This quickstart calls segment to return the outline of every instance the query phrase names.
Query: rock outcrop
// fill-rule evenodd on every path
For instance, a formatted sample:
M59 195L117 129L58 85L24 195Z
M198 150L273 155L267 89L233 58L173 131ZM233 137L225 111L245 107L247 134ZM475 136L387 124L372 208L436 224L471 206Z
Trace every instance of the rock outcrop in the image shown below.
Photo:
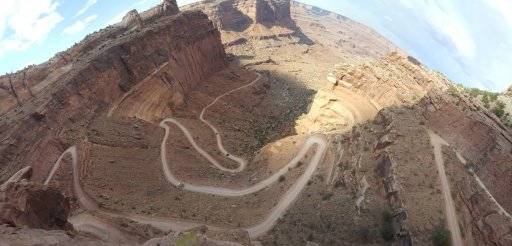
M31 167L26 167L16 173L3 184L0 187L0 224L7 224L11 226L20 227L26 226L32 228L51 230L67 230L73 228L67 221L68 215L70 211L70 204L68 198L63 196L61 192L45 185L35 183L28 181L31 177L32 171Z
M382 136L378 141L374 152L376 161L375 172L382 178L382 182L386 198L388 200L391 212L391 222L396 236L402 237L404 242L412 241L412 236L406 223L408 217L399 186L395 172L396 166L397 165L391 153L388 152L388 148L395 142L393 135L394 130L391 129L393 121L392 116L385 110L381 110L374 121L388 130L381 134Z
M161 4L141 13L141 17L146 23L150 23L155 21L156 19L177 14L180 11L178 6L176 0L164 0Z
M210 17L218 28L223 30L240 32L245 30L255 24L261 24L268 27L276 25L282 25L289 26L292 24L290 4L290 0L225 0L214 4L203 9Z
M134 9L130 11L123 17L121 24L123 27L130 30L139 29L143 28L144 24L142 19L137 11L137 10Z
M18 227L27 226L30 228L34 228L50 230L59 229L66 230L71 228L71 225L67 222L67 218L70 211L70 204L68 198L64 197L60 191L43 185L23 180L24 181L15 182L8 184L5 191L0 191L0 218L0 222Z

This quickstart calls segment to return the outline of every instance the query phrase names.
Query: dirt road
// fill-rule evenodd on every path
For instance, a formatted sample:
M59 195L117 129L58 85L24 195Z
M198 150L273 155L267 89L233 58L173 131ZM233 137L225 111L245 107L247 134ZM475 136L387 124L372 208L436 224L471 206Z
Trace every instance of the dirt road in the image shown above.
M278 171L266 179L250 187L238 190L207 186L198 186L178 180L172 173L167 162L166 153L166 144L170 129L167 123L173 123L181 129L189 141L200 154L221 170L228 172L240 172L246 167L247 161L226 151L222 143L221 135L211 123L204 119L205 110L213 105L222 97L234 92L252 85L260 79L259 73L258 78L249 84L235 89L220 96L202 110L200 119L212 129L215 133L219 150L241 165L236 169L227 169L205 151L195 142L187 128L175 119L169 118L162 121L159 125L166 130L161 145L161 159L163 171L168 181L174 185L181 183L185 184L184 190L222 196L244 196L261 190L273 184L292 167L300 161L311 147L316 146L316 150L305 171L286 193L280 198L278 203L264 220L256 225L246 229L252 239L264 234L274 226L277 221L286 211L298 196L309 180L322 160L327 148L327 142L323 135L315 135L308 138L294 158ZM80 203L86 210L110 216L127 218L143 224L149 224L162 230L167 230L181 231L202 225L203 223L138 215L134 214L113 212L102 209L84 192L80 184L78 169L78 159L76 147L72 146L62 154L54 165L44 184L49 183L60 166L63 159L66 155L70 155L72 159L73 183L75 193ZM68 219L77 229L94 234L103 239L111 233L113 241L122 242L130 241L131 235L109 227L109 225L90 215L83 213ZM221 229L215 225L206 225L212 230Z
M435 160L441 181L442 187L442 193L444 198L445 204L445 209L448 226L451 232L452 241L452 245L457 246L462 246L462 240L454 203L451 195L451 191L449 185L446 175L444 165L444 161L442 151L442 145L448 145L448 143L441 138L441 137L430 130L428 130L428 135L429 133L431 143L434 148Z

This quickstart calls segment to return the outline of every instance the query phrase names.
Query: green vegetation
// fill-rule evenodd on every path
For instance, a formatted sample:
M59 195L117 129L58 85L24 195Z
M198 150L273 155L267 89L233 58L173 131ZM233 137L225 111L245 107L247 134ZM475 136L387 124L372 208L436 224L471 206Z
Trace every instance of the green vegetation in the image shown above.
M383 213L382 220L383 218L383 223L380 230L380 233L383 239L388 242L394 240L394 229L392 223L392 217L391 213L387 210L386 209Z
M504 118L502 117L507 116L504 109L505 109L505 104L502 102L498 100L496 103L496 105L492 110L494 114L500 118Z
M285 176L284 175L280 175L282 176L279 176L278 180L279 182L283 182L285 180Z
M444 227L444 225L439 225L434 232L432 237L433 243L433 245L438 246L450 246L451 244L451 234L449 230Z
M505 125L512 128L512 123L509 119L509 114L505 110L505 104L498 99L499 93L491 92L483 90L476 88L467 88L462 85L458 84L457 86L463 88L462 91L468 94L474 98L478 98L481 96L480 100L484 105L484 107L491 110L496 116L500 118ZM448 93L453 96L457 91L456 86L449 86Z
M480 95L489 99L489 97L491 102L496 101L499 94L497 93L491 92L477 88L471 88L463 87L463 92L467 93L472 97L476 97Z
M482 98L482 102L484 103L484 107L488 109L490 108L489 99L488 95L486 94L484 94Z
M328 193L324 193L322 196L322 200L325 201L330 200L333 195L333 193L329 192Z
M451 85L450 86L448 90L448 93L453 97L459 96L458 95L458 91L455 86Z
M369 240L370 230L368 227L369 226L361 226L361 228L360 226L358 230L359 236L360 236L362 241L364 242L362 243L368 243Z
M198 237L196 231L190 231L192 232L187 232L176 239L175 244L177 246L189 246L198 245L199 243Z

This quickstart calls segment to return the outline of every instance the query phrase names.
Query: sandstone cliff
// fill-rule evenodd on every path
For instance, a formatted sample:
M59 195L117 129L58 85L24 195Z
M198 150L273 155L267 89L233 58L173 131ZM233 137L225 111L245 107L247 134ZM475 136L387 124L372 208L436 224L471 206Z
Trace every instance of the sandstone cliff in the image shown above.
M260 24L269 27L282 25L289 26L293 26L292 19L291 20L290 0L221 0L207 3L196 7L200 8L206 12L214 22L216 26L220 29L228 31L234 31L241 32L256 24Z
M394 52L378 60L366 62L358 65L348 64L350 63L335 65L332 74L334 81L338 83L342 86L350 87L354 87L364 92L377 103L381 107L396 106L404 104L413 104L426 95L429 90L443 90L448 88L449 81L443 77L427 69L420 64L413 62L405 56L396 52Z
M113 39L97 38L106 41L85 52L80 61L72 64L73 69L63 73L49 86L45 87L18 108L11 108L0 121L0 136L3 140L0 145L0 180L4 180L17 170L26 165L34 166L34 180L43 180L49 167L66 147L83 141L84 127L96 115L106 114L113 104L122 98L124 94L143 81L152 84L164 84L163 90L174 98L184 98L188 92L204 79L222 69L226 66L226 57L220 39L220 35L206 15L198 11L190 11L163 18L137 32L123 32ZM148 82L147 78L155 74L159 72L155 79ZM182 99L169 104L183 103ZM21 77L24 75L16 74L12 77Z

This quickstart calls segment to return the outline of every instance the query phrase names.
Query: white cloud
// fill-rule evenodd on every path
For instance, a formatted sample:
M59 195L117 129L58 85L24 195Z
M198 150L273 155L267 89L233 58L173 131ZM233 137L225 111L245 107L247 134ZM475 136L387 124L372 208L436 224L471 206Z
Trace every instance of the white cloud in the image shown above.
M67 27L62 31L61 35L64 34L70 34L70 35L78 33L84 30L87 25L98 17L98 15L96 14L94 15L89 16L83 20L80 20L76 22L72 25Z
M59 5L58 1L52 0L4 0L0 9L0 56L11 51L22 51L28 49L32 44L42 42L55 26L64 19L56 10ZM9 36L5 36L8 32Z
M87 10L98 2L98 0L87 0L87 1L83 7L77 12L73 18L75 18L85 13Z
M450 38L457 48L461 55L468 59L474 59L475 55L475 42L470 32L470 28L464 18L458 14L457 7L450 4L450 2L440 1L427 1L415 0L413 5L410 1L402 1L402 5L420 12L422 19L440 33Z

